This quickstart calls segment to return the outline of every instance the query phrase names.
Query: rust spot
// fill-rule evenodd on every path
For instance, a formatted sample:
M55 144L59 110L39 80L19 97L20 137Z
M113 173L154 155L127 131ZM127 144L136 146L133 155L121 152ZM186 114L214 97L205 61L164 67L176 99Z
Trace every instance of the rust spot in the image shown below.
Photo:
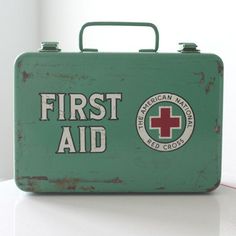
M59 188L71 190L75 190L77 186L77 185L80 181L79 179L73 178L75 179L64 178L62 179L60 179L49 181L55 183Z
M206 95L207 94L208 94L213 87L215 82L215 77L211 77L205 88Z
M74 185L72 186L68 186L67 189L70 190L75 190L76 188L76 186Z
M92 185L90 185L78 186L82 183L109 183L118 184L123 182L119 177L113 178L115 179L102 180L90 179L70 178L66 178L51 180L46 176L20 176L16 177L17 180L21 180L21 184L20 182L19 185L24 186L27 191L35 192L39 191L39 187L38 185L40 181L49 181L50 183L54 183L57 187L61 189L75 191L73 190L80 189L86 191L92 191L96 188Z
M124 182L118 177L115 178L110 181L115 184Z
M217 70L220 75L223 76L223 72L224 68L223 67L223 63L221 61L217 61Z
M215 120L215 125L213 131L218 134L221 132L221 127L219 123L218 124L218 119Z
M30 78L30 74L25 71L22 72L23 81L25 82Z
M206 81L205 77L206 77L204 72L194 72L193 74L197 76L199 76L199 80L198 82L200 86L204 89L206 94L208 94L210 92L214 85L215 81L215 77L211 77L208 82Z
M27 186L26 190L28 191L35 192L37 184L36 183L34 180L30 179L29 181L28 179Z

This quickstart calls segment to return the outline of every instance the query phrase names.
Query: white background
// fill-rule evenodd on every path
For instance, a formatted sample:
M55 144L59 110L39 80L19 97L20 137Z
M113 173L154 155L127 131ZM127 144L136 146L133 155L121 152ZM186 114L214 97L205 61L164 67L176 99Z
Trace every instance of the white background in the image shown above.
M236 39L235 26L236 18L234 1L204 0L193 1L181 0L176 1L164 0L147 0L143 1L123 0L116 1L106 0L35 0L0 0L0 104L1 108L0 119L0 179L12 178L13 172L13 66L15 58L19 53L26 51L36 51L40 46L40 41L59 41L63 51L78 51L78 36L79 30L83 23L90 21L142 21L151 22L157 25L160 35L160 52L176 52L178 48L178 43L184 41L197 43L202 52L209 52L217 54L223 59L225 67L224 74L224 109L223 152L223 182L236 182L236 163L234 147L236 128L235 118L236 114L235 95L235 80L236 69L235 65ZM149 48L153 46L153 35L151 31L142 29L135 29L127 31L120 29L100 29L88 30L85 36L85 46L98 48L107 51L136 51L141 48Z

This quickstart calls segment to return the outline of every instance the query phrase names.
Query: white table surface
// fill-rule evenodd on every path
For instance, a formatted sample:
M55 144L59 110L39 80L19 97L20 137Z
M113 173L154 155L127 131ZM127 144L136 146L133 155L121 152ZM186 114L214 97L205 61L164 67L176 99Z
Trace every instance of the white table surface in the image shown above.
M221 186L215 191L209 194L193 195L95 195L38 195L25 193L17 189L13 181L4 181L0 183L0 235L5 236L65 236L75 235L84 236L155 236L169 236L184 235L193 236L220 236L236 236L236 190L231 188Z

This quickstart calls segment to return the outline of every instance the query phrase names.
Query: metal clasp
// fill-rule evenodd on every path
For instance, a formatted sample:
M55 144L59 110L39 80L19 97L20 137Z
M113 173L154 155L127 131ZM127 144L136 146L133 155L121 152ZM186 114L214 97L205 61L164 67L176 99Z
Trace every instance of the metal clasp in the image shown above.
M195 43L191 43L181 42L180 44L179 42L180 48L178 51L178 52L185 53L198 53L201 51L196 48L198 47Z
M58 47L59 43L57 42L42 42L41 45L41 50L40 48L39 52L58 52L62 50Z

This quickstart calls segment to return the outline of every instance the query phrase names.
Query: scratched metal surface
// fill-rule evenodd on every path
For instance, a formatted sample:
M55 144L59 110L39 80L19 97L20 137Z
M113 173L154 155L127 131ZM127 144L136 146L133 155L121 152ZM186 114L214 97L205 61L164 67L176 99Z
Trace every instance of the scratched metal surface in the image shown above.
M47 53L26 53L17 58L15 65L15 178L17 186L24 191L39 192L182 192L203 192L210 191L216 188L220 182L221 170L222 109L223 85L223 65L221 59L213 54L185 53L166 54L155 53ZM195 118L195 126L191 137L185 145L174 151L160 152L150 148L141 141L136 129L136 118L139 108L148 97L164 92L173 93L185 98L193 109ZM122 93L122 100L117 105L117 120L109 120L110 107L107 101L102 103L108 112L102 120L94 120L58 121L57 100L54 102L55 110L48 112L50 120L40 121L40 93L81 93L88 97L95 92L100 93ZM106 150L101 153L79 153L79 133L78 126L101 126L106 128ZM70 126L76 153L56 153L62 132L62 126ZM67 96L65 102L65 117L69 116L69 101ZM85 108L85 113L88 118L91 107L89 103ZM90 134L86 132L86 139L90 140ZM90 149L88 140L85 149Z

